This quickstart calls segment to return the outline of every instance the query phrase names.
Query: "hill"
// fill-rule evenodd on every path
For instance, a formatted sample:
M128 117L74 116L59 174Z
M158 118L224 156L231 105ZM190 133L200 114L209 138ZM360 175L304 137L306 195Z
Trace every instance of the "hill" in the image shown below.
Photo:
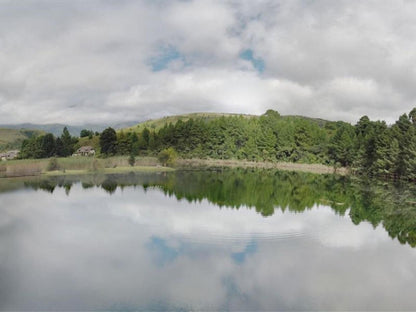
M45 133L39 130L21 129L12 129L0 128L0 151L3 151L15 149L20 149L23 140L40 135Z
M192 118L193 119L201 119L207 121L216 119L222 117L238 117L240 116L244 118L259 118L259 115L240 114L230 113L213 113L201 112L199 113L195 113L183 114L179 115L167 116L160 118L147 120L131 126L129 127L122 127L118 128L119 131L128 132L134 132L138 133L142 132L144 128L148 128L150 130L158 131L166 125L170 123L174 125L180 120L185 122ZM303 120L318 124L321 127L329 126L330 129L332 125L336 123L336 122L323 119L319 118L315 118L297 115L282 115L281 118L288 120Z
M202 119L206 121L216 119L222 117L234 117L241 116L245 118L255 118L260 116L254 115L235 114L229 113L206 113L203 112L199 113L194 113L178 115L162 117L163 118L149 120L139 123L130 127L118 129L126 132L134 132L139 133L145 128L156 131L160 130L165 125L170 123L174 125L180 120L185 122L192 118L195 119Z
M50 133L56 136L60 136L65 126L69 132L73 136L79 136L81 131L81 130L85 129L100 132L109 126L114 127L112 128L118 129L128 127L137 124L137 120L133 122L127 122L114 124L110 125L104 124L91 124L75 125L57 124L59 123L53 124L34 124L30 123L14 124L6 124L0 125L0 128L17 130L24 129L28 129L39 130L43 132Z

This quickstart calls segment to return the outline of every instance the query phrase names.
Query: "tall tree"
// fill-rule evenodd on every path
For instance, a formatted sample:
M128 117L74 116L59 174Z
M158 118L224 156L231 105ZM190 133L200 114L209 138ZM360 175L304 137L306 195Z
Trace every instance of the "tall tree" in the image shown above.
M56 153L56 144L54 135L50 133L49 133L42 137L42 140L41 147L43 151L44 157L51 157L55 155Z
M101 134L100 137L100 141L101 153L102 153L108 156L108 155L112 155L116 154L117 150L117 136L115 131L113 128L109 127L110 128L106 128Z
M77 140L77 139L72 137L69 132L67 128L68 127L64 127L61 137L61 139L63 146L63 151L62 156L66 157L71 155L73 154L75 150L74 145L76 144Z

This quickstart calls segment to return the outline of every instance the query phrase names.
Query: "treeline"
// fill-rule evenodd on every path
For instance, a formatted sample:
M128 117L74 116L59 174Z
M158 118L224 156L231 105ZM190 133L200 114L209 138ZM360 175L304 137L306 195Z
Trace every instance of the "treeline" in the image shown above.
M111 128L107 128L100 134L85 130L81 132L82 139L90 139L98 134L96 153L104 156L113 155L157 155L162 151L174 148L181 157L188 158L238 159L254 161L279 161L313 163L348 167L358 174L416 180L416 108L408 114L403 114L395 124L390 126L383 121L371 121L365 115L354 125L344 122L334 122L295 116L281 116L277 111L269 110L261 117L232 116L213 118L199 117L167 124L158 130L145 128L141 131L117 132ZM21 158L38 158L54 156L67 156L73 154L77 139L70 136L66 129L62 136L55 139L52 134L25 141L22 145Z
M160 130L150 130L146 127L139 133L131 131L126 133L122 131L115 135L115 131L110 128L106 129L105 138L99 140L104 142L105 147L104 151L111 151L111 154L139 154L155 155L161 151L172 147L183 157L190 157L224 159L242 159L256 161L275 161L279 160L286 161L312 163L330 163L327 151L327 145L337 123L327 122L299 117L281 117L278 112L270 110L260 117L233 116L214 118L192 118L185 121L180 120L175 123L165 124ZM103 152L103 144L100 151Z
M78 142L78 138L71 136L66 126L63 131L61 136L56 138L52 133L48 133L44 135L39 136L24 140L22 143L19 155L19 158L25 159L26 158L32 158L36 159L43 158L47 158L55 156L61 157L65 157L69 156L73 154L75 150L75 146Z
M345 122L332 122L293 116L281 116L277 111L269 110L258 118L240 116L224 117L213 119L196 118L167 124L157 132L145 128L137 137L135 133L119 133L115 146L119 146L118 153L144 153L153 154L172 146L183 157L191 157L222 159L241 159L255 161L282 161L312 163L320 163L328 165L349 167L357 174L416 180L416 107L408 114L403 114L393 125L388 126L385 121L372 121L366 116L361 117L355 126Z

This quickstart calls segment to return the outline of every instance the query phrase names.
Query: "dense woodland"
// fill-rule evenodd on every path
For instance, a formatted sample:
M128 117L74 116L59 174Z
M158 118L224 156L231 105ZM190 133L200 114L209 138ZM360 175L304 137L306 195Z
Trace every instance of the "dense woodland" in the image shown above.
M255 161L281 161L311 163L320 163L335 166L343 166L351 168L357 174L416 180L416 108L408 114L403 114L391 127L383 121L372 121L365 115L354 125L342 121L334 122L297 116L281 116L277 111L269 110L263 115L258 117L248 116L225 116L214 118L191 118L184 121L180 119L175 123L169 123L158 129L147 128L129 131L116 131L109 127L99 134L86 130L81 131L81 138L72 137L65 128L61 136L56 138L51 133L24 141L21 150L21 158L39 158L72 155L78 146L90 144L97 148L103 157L111 155L156 155L169 148L174 148L181 157L190 158L239 159Z

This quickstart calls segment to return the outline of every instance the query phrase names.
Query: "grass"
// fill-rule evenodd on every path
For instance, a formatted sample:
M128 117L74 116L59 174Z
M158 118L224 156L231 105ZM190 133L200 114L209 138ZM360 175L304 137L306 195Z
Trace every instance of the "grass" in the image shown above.
M160 167L146 166L133 166L128 167L105 168L94 171L84 170L67 170L63 171L59 170L49 171L45 172L44 175L49 176L74 175L81 175L94 173L105 174L120 174L134 172L165 172L174 171L174 168L166 167L158 166Z
M80 157L73 157L52 159L30 160L13 160L5 162L0 162L0 177L15 177L45 175L76 175L94 173L105 173L152 172L162 172L174 170L173 168L165 167L160 166L158 160L154 157L136 157L135 166L130 166L128 162L128 156L117 156L108 158ZM176 167L181 168L228 167L258 168L265 169L274 169L307 172L322 174L330 174L334 173L342 175L348 174L347 168L338 168L335 172L333 167L317 164L288 163L284 162L256 162L239 160L199 159L179 159L176 163Z
M0 177L11 177L34 176L44 174L56 175L59 174L75 174L96 172L107 173L119 173L137 171L163 171L172 170L165 167L161 167L155 157L136 157L135 166L130 166L128 162L128 156L117 156L106 158L84 157L74 157L62 158L13 160L5 162L0 162Z
M0 128L0 151L4 151L14 149L20 149L22 143L24 139L26 139L33 135L37 135L43 133L42 131L22 129L14 129Z
M307 164L303 163L281 162L257 162L242 160L232 160L210 159L179 159L176 165L180 168L189 168L212 167L256 168L267 169L275 169L289 171L293 171L308 172L320 174L331 174L335 173L341 175L348 175L348 169L343 167L335 169L334 171L334 167L320 164Z

